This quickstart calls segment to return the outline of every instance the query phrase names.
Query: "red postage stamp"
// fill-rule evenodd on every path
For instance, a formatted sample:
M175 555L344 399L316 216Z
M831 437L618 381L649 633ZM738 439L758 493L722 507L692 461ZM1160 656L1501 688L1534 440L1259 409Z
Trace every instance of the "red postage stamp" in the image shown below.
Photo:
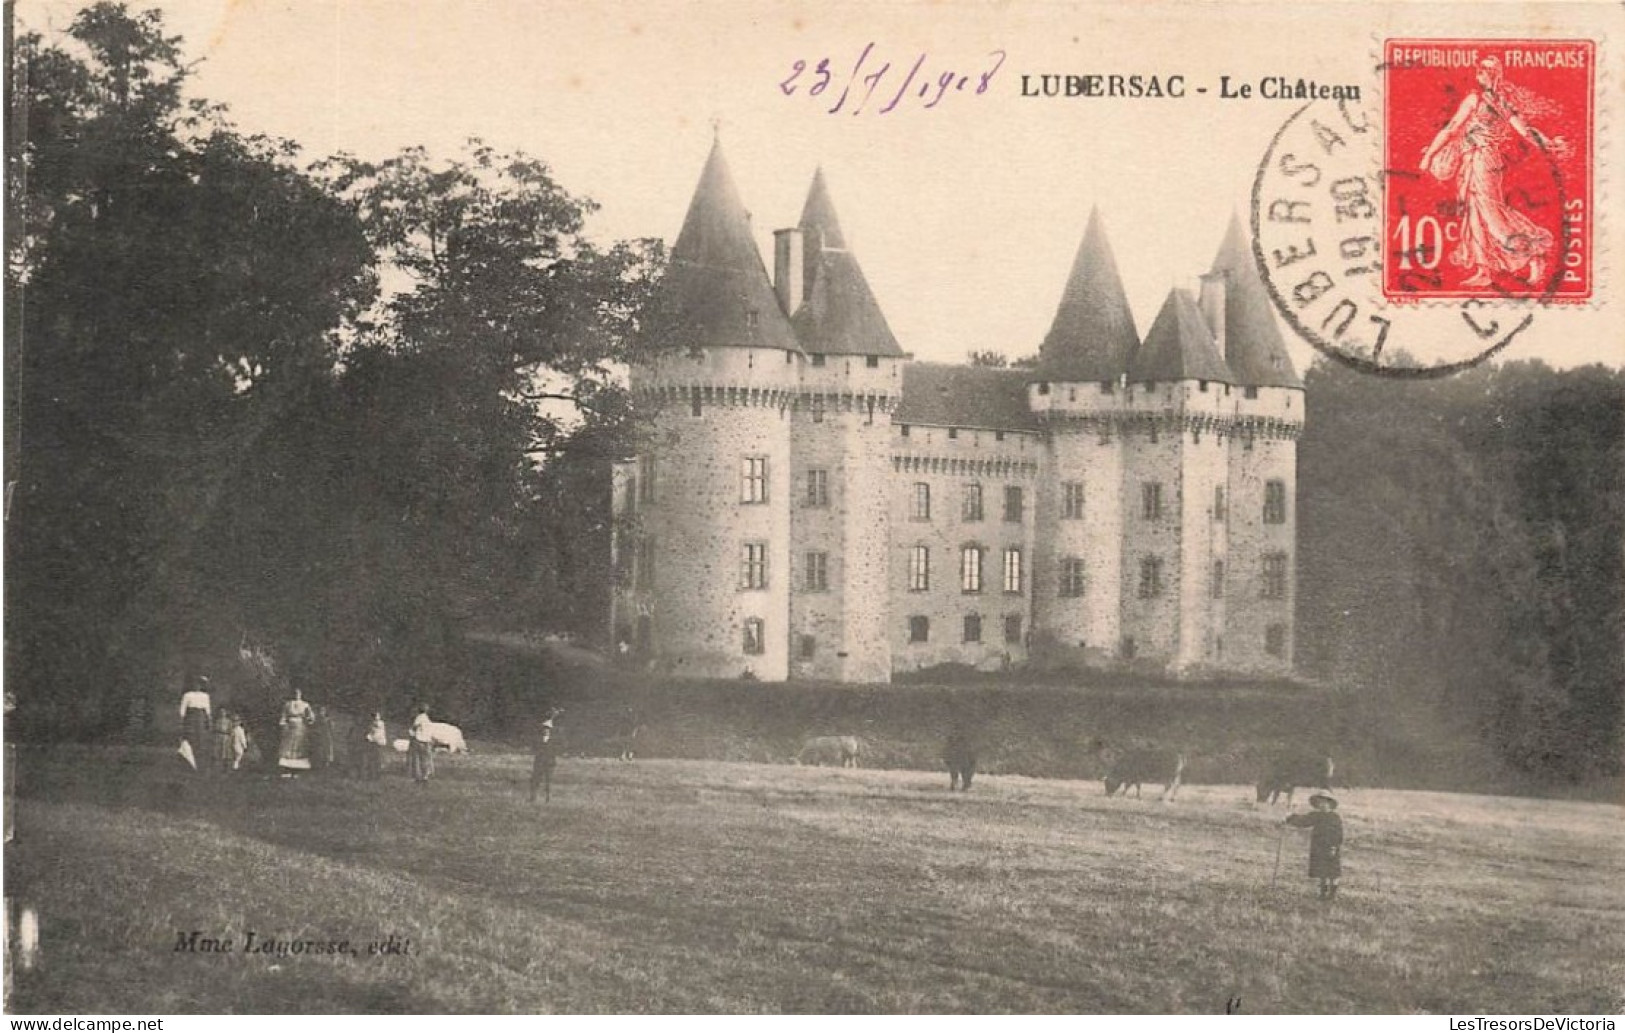
M1595 45L1591 40L1479 39L1475 40L1387 40L1384 57L1384 234L1383 293L1389 300L1462 299L1468 298L1584 301L1593 291Z

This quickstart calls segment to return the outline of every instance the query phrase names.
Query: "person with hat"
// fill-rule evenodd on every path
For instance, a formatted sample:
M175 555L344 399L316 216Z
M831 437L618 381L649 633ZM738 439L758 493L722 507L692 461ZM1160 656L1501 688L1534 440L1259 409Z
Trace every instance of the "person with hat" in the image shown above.
M1343 828L1341 819L1337 813L1338 801L1328 793L1318 792L1310 797L1311 812L1286 816L1285 825L1310 829L1310 846L1308 864L1308 878L1319 880L1319 898L1328 901L1336 898L1338 880L1341 874L1341 849L1343 841Z

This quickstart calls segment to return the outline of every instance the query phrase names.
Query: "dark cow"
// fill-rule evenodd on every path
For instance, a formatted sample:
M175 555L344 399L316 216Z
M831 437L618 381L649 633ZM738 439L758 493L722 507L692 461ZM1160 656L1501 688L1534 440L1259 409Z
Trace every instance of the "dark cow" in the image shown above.
M955 726L949 733L944 750L944 761L950 773L950 790L968 791L971 786L977 763L977 746L972 732L964 726Z
M1166 803L1174 798L1180 785L1187 758L1183 753L1166 750L1141 749L1128 751L1115 756L1108 765L1104 781L1107 796L1114 796L1120 788L1125 798L1131 785L1137 798L1141 797L1141 782L1163 783L1165 787L1161 799Z
M1331 756L1317 755L1281 755L1271 759L1266 766L1256 786L1256 799L1259 804L1273 804L1284 794L1290 808L1295 788L1301 786L1330 791L1336 766Z

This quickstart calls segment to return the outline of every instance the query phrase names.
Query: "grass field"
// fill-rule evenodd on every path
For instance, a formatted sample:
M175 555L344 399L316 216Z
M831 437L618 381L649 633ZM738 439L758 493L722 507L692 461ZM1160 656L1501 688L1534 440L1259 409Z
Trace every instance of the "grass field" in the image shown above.
M371 785L342 779L205 779L177 772L167 750L84 747L22 753L15 841L5 850L6 895L40 914L41 961L13 978L13 1012L1217 1012L1238 995L1246 1012L1617 1012L1625 1002L1625 825L1613 805L1383 790L1355 790L1343 798L1348 838L1342 900L1323 908L1304 877L1305 838L1289 833L1276 885L1271 878L1282 809L1252 809L1244 786L1187 786L1175 804L1104 798L1099 783L997 776L952 796L934 771L821 769L711 761L562 761L552 805L528 807L522 794L528 759L512 754L453 758L429 787L412 786L398 771ZM279 957L241 953L248 930L261 939L352 940L356 955ZM176 952L178 932L233 939L234 954ZM408 955L367 956L367 944L392 936L412 942Z

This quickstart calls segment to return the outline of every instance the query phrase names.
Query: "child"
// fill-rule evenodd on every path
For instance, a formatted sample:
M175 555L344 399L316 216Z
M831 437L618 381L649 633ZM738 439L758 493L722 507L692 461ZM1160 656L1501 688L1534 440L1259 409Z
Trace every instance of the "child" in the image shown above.
M232 714L230 740L230 750L231 758L230 767L232 771L239 771L248 752L249 742L247 732L240 715Z
M1308 869L1309 878L1319 880L1319 898L1326 901L1335 900L1337 893L1337 883L1341 873L1341 848L1343 840L1342 822L1336 811L1339 803L1327 793L1316 793L1310 797L1311 812L1299 815L1289 815L1285 820L1286 825L1311 829Z
M380 712L374 712L365 740L367 745L364 752L363 771L364 777L370 780L378 779L383 768L386 752L391 748L385 723Z

